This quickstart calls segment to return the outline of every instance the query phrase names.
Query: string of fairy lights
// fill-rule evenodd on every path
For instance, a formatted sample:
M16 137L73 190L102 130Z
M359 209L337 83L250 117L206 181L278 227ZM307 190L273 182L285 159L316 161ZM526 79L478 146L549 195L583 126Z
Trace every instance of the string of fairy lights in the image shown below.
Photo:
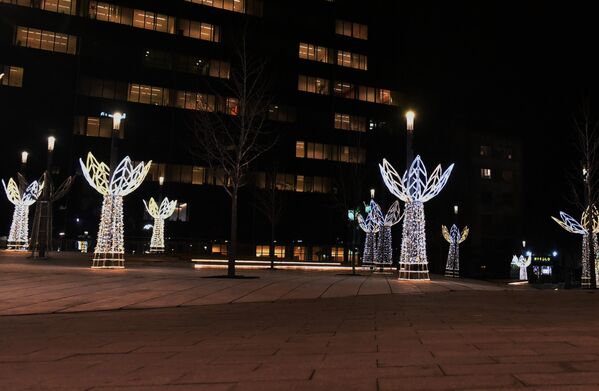
M170 201L166 198L158 205L154 198L150 198L148 204L144 199L143 202L148 213L154 220L153 230L150 245L150 253L163 253L165 248L164 233L164 226L165 220L172 216L177 206L177 201L175 200Z
M14 179L10 178L7 185L3 179L2 182L7 198L15 207L11 223L8 239L8 249L15 250L24 251L28 250L29 244L29 207L35 203L41 194L43 189L43 183L39 181L35 181L28 185L22 193Z
M459 228L454 224L449 231L445 225L442 226L442 234L444 238L450 245L447 260L445 272L445 277L460 277L459 251L459 245L468 238L469 228L465 227L463 231L460 232Z

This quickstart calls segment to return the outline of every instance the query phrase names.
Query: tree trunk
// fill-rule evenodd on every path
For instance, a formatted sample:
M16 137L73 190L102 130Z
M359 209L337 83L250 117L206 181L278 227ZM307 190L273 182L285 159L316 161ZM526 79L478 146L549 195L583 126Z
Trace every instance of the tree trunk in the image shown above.
M237 204L238 190L234 188L231 195L231 223L230 240L228 252L228 277L235 278L235 267L237 244Z

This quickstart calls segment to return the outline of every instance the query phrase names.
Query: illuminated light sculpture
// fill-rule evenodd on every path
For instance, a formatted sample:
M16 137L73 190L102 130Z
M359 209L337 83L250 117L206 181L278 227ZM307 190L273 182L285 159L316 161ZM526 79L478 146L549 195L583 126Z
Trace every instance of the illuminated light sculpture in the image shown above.
M527 267L530 266L531 262L531 256L525 257L521 255L520 257L514 255L511 264L516 266L520 268L519 279L525 281L529 280L528 279L527 272Z
M23 186L25 189L22 194L16 182L11 177L7 184L2 180L3 187L9 201L15 205L14 211L8 238L8 249L14 250L27 251L29 244L28 228L29 224L29 207L37 201L44 187L43 182L35 181L28 185ZM21 182L25 182L24 178L20 176L19 179Z
M365 220L359 213L358 216L358 221L359 225L366 235L362 260L362 264L375 264L375 253L377 245L376 234L379 232L380 228L384 222L384 218L381 210L377 203L374 200L370 200L370 210Z
M399 277L400 280L429 280L429 276L426 247L424 203L438 195L447 182L454 166L452 163L444 173L439 164L429 177L420 156L416 156L408 170L401 177L386 159L379 166L382 177L389 191L405 203L405 207L403 227Z
M152 197L147 204L145 200L143 200L146 209L150 216L154 218L153 231L150 244L150 253L163 253L165 248L164 241L164 226L165 220L173 214L176 208L177 202L176 200L170 201L166 198L161 202L160 207Z
M135 191L141 184L145 178L151 166L151 161L146 164L142 162L133 167L130 157L124 158L117 166L112 174L109 167L104 162L98 162L90 151L85 163L80 158L80 163L83 174L89 184L103 196L103 201L97 243L94 252L92 268L124 268L124 238L123 215L123 197Z
M389 209L379 229L375 254L374 263L378 265L392 265L392 238L391 227L399 222L403 216L401 215L399 202L395 201Z
M445 275L447 277L459 277L459 244L465 241L469 233L469 228L466 226L461 233L458 227L454 224L449 231L445 225L442 226L442 234L446 241L450 244L446 266Z
M593 205L591 214L588 207L582 214L581 223L566 213L560 211L560 219L553 217L551 218L563 228L570 233L583 235L582 248L582 269L581 286L584 288L591 288L591 268L589 256L589 252L592 240L592 244L595 256L595 272L596 280L599 281L599 243L597 237L597 233L599 233L599 213ZM590 234L587 227L591 227L592 231ZM588 220L594 217L593 221Z

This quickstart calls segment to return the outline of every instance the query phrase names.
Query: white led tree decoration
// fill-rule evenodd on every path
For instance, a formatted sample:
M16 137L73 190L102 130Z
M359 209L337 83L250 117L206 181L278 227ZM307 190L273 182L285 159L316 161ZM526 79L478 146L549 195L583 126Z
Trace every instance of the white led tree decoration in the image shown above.
M389 209L379 229L375 254L374 263L378 265L392 265L392 238L391 227L399 222L403 216L401 215L399 202L395 201Z
M42 192L44 184L39 181L35 181L28 185L22 194L16 182L11 177L7 184L2 180L3 187L9 201L15 205L14 211L8 238L8 249L24 251L28 249L29 241L28 233L29 219L29 207L36 202Z
M374 200L370 200L370 210L365 220L359 213L358 218L359 225L366 234L365 245L363 259L363 264L371 264L383 266L392 264L392 242L391 227L399 222L403 216L401 215L399 202L395 201L389 209L386 215L383 215L381 208Z
M124 238L123 215L123 197L135 191L141 184L145 178L151 166L151 161L146 164L142 162L133 167L130 157L125 157L111 174L109 166L102 162L98 162L90 151L85 163L80 158L80 164L85 178L91 186L103 195L103 201L97 243L94 252L92 268L124 268Z
M408 170L401 177L386 159L379 166L382 177L389 191L405 203L405 215L403 224L402 243L400 261L399 279L412 279L428 280L429 276L426 249L424 203L438 195L445 185L455 165L451 164L444 173L439 164L429 177L420 156L416 156Z
M358 215L358 222L360 227L366 234L362 263L365 264L375 264L375 253L377 246L377 241L376 236L384 222L384 218L381 210L377 203L372 199L370 202L370 209L365 220L359 213Z
M582 215L581 223L569 215L560 211L560 219L553 217L551 218L563 228L570 233L583 235L582 248L582 269L581 286L584 288L591 288L591 265L589 257L589 248L591 245L591 240L596 259L595 264L596 273L595 274L596 278L599 282L599 260L597 256L599 253L599 243L597 237L597 233L599 233L599 214L594 206L590 212L588 207ZM586 227L591 227L592 231L590 233ZM589 219L593 219L591 222Z
M459 277L459 244L467 239L469 232L469 228L465 227L461 233L458 227L454 224L449 231L445 225L442 226L442 234L446 241L450 244L446 266L445 275L447 277Z
M165 245L164 242L164 228L165 220L171 216L174 212L177 204L177 200L170 201L166 197L159 206L154 199L152 197L147 204L144 199L143 201L146 209L149 214L154 220L153 231L150 243L150 252L156 253L160 253L164 252Z
M520 280L526 281L528 280L527 271L527 267L530 266L531 262L531 256L525 257L521 255L520 257L514 255L511 264L516 266L520 268L519 277Z

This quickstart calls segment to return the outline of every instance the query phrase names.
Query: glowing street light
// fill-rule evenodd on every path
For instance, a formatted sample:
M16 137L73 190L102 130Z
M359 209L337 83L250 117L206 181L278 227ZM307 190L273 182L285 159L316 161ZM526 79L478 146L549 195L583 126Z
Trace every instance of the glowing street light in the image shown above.
M49 136L48 139L48 150L49 152L53 152L54 150L56 139L54 136Z
M411 110L409 111L407 111L405 115L406 121L406 126L407 130L411 132L412 131L414 130L414 126L415 112Z
M23 165L27 164L28 158L29 153L27 151L23 151L21 154L21 162Z

